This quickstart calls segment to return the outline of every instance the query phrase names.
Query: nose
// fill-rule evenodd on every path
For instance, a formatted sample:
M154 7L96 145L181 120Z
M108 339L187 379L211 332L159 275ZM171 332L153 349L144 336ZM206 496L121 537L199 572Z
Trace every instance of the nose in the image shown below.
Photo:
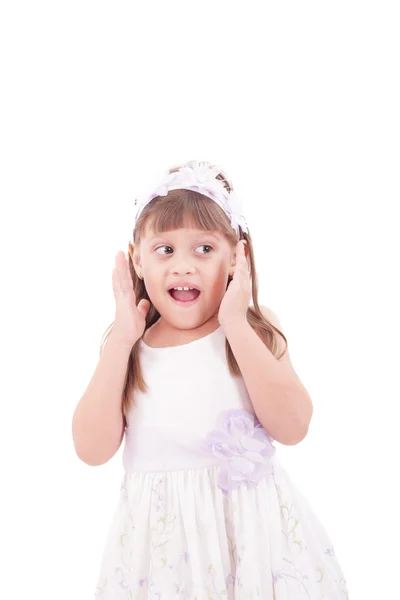
M171 271L173 274L190 273L195 273L196 269L193 263L193 257L191 257L186 254L180 254L178 257L178 252L175 257L175 261Z
M195 267L191 266L186 266L182 264L182 266L176 267L171 270L172 274L180 275L181 274L192 274L196 272L196 271Z

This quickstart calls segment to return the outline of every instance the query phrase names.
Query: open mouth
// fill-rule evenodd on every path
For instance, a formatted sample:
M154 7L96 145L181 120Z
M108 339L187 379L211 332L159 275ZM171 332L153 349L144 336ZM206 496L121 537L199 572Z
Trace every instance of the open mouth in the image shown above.
M185 306L189 306L195 303L200 295L200 291L195 288L188 290L176 290L171 288L168 292L172 300L179 305Z

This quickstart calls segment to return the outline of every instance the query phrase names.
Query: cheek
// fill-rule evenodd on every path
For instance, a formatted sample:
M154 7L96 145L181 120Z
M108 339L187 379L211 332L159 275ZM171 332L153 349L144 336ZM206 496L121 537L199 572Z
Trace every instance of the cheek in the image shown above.
M229 268L225 262L220 262L222 263L218 264L214 274L213 281L214 285L213 286L216 291L223 294L225 292L228 282L229 272Z
M151 268L151 266L147 266L146 270L143 271L144 276L146 281L146 288L149 295L153 295L154 297L163 293L163 291L160 286L160 281L163 281L162 277L155 268Z
M218 264L218 274L219 278L227 278L229 274L229 270L230 268L229 264L225 259Z

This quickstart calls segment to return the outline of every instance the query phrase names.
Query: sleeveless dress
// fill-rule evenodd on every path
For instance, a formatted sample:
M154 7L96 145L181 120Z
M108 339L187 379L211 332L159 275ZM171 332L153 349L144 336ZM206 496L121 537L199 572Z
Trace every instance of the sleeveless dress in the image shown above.
M225 355L225 335L222 326L200 339L175 347L153 348L140 341L140 358L149 393L135 392L134 406L128 411L123 454L124 473L118 501L103 552L95 595L102 600L182 599L189 600L253 600L348 600L346 582L325 529L305 498L291 480L277 458L274 440L257 421L243 378L230 374Z

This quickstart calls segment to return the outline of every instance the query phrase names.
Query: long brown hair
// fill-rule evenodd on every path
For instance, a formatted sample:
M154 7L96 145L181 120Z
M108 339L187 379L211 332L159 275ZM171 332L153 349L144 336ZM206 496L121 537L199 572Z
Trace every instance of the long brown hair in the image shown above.
M232 228L229 218L221 207L213 200L196 191L179 189L169 191L167 196L157 196L146 205L140 214L133 232L134 245L139 245L147 224L156 234L190 225L206 231L216 230L223 234L232 245L236 245L239 239L246 239L247 255L250 271L253 305L247 309L247 321L278 360L282 358L287 348L287 340L283 333L268 321L259 308L258 299L258 284L251 236L239 227L239 237ZM136 388L145 393L149 390L143 376L139 356L139 343L145 332L159 319L160 314L153 305L148 295L144 281L137 276L132 260L133 250L132 242L129 242L129 266L137 303L143 298L150 300L150 307L146 317L145 331L133 346L128 361L121 406L124 418L133 404L133 393ZM227 338L226 339L226 358L231 375L240 376L240 369ZM233 187L223 172L217 176L228 191L232 191ZM280 357L276 356L279 347L276 335L281 336L285 341L286 346ZM103 334L100 350L100 355L112 329L114 321ZM173 167L169 170L171 173L190 163ZM227 288L232 278L228 277Z

